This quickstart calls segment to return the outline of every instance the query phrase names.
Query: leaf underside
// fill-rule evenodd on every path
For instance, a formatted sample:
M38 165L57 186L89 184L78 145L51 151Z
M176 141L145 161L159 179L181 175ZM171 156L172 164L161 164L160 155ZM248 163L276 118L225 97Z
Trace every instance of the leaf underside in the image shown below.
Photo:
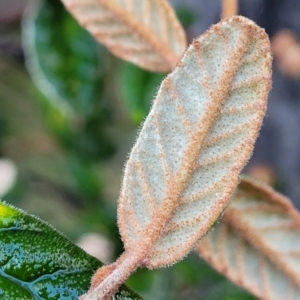
M179 60L186 47L186 40L184 31L176 17L174 12L167 0L128 0L124 1L120 0L91 0L87 1L73 0L61 0L83 27L84 27L101 43L105 45L112 53L121 58L148 70L158 72L167 72L171 70Z
M195 244L210 228L226 207L237 183L239 173L251 154L265 111L267 95L270 87L271 61L269 41L265 32L251 21L242 17L234 17L212 27L207 33L195 40L186 52L174 71L164 80L127 163L118 206L118 221L121 234L126 250L144 247L147 258L143 264L151 269L174 263L188 253Z
M234 282L248 290L260 299L277 300L293 300L299 299L300 287L300 215L288 200L268 187L248 179L244 179L241 183L237 192L225 213L221 223L216 226L199 245L197 249L200 255L219 271L224 274Z
M7 300L14 300L18 299L27 300L54 300L63 299L74 300L87 291L90 284L90 279L96 269L103 265L95 258L90 256L49 225L37 218L11 206L1 201L0 203L0 299ZM141 298L126 287L124 285L115 297L119 300L141 300Z

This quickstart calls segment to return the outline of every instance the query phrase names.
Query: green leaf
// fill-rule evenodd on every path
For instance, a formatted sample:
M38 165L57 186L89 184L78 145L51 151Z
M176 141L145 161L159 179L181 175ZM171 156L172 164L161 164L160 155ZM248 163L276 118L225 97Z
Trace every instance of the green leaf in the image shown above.
M38 3L34 2L26 14L23 29L23 41L27 65L32 78L43 96L38 95L44 107L45 120L62 146L79 156L86 162L100 159L109 156L114 150L105 128L110 116L107 99L103 95L103 77L105 70L105 57L107 53L72 17L58 0L43 0Z
M252 295L251 296L248 292L241 288L233 284L233 283L228 280L224 279L223 281L213 285L213 286L210 290L208 289L207 295L205 299L208 300L256 300L257 298Z
M60 1L56 0L44 0L38 5L34 3L26 16L23 28L23 39L28 68L35 82L42 92L56 105L67 114L79 113L84 114L90 114L93 112L94 104L99 98L101 90L101 84L102 76L99 64L99 51L100 47L94 40L73 18L64 8Z
M139 124L148 114L151 106L152 100L156 93L161 82L165 75L163 74L152 73L144 70L130 63L124 62L121 67L120 73L120 77L121 95L129 112L131 120L136 124Z
M81 249L52 227L45 222L14 207L3 202L0 203L0 299L11 300L21 299L24 300L31 299L46 300L63 299L67 300L78 299L79 296L86 292L90 284L90 279L94 271L103 264L95 258L87 254ZM140 300L143 299L126 287L124 285L115 297L119 300Z

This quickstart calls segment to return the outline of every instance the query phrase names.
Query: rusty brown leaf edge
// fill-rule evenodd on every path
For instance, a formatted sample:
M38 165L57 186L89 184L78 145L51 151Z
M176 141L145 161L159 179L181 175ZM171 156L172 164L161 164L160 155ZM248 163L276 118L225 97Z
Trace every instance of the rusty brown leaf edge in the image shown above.
M222 220L199 244L196 250L202 257L216 269L238 285L244 288L261 299L274 300L284 299L289 300L298 299L300 291L300 270L299 266L300 252L300 215L298 211L293 205L290 200L266 185L250 178L243 177L240 183L236 194L226 211Z

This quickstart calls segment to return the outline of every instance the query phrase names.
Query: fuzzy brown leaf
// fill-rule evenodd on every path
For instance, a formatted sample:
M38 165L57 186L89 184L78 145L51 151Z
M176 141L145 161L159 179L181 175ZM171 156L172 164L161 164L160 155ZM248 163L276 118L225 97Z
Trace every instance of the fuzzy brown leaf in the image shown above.
M269 187L249 179L244 179L241 183L237 193L225 213L221 223L216 226L199 245L197 249L200 255L219 271L224 274L234 282L248 290L261 299L272 300L294 300L299 299L300 289L300 215L287 198L282 196Z
M121 58L136 64L141 67L148 70L158 72L169 72L174 68L186 48L186 39L184 31L176 17L175 13L167 0L90 0L86 1L76 0L61 0L83 27L84 27L101 43L105 45L112 53Z
M146 248L144 265L150 268L155 268L171 264L182 258L209 229L227 205L237 183L239 173L251 154L265 111L267 95L270 87L271 64L270 47L266 33L250 20L240 17L233 18L214 26L201 37L194 41L175 70L163 81L151 111L144 124L126 166L124 180L119 201L118 213L119 227L126 250L133 247Z
M213 27L193 42L174 71L163 81L127 163L118 205L118 223L125 251L116 262L103 273L100 268L94 275L91 289L83 299L109 299L119 285L138 267L159 268L176 262L188 253L211 227L226 207L237 184L239 173L251 154L266 108L266 102L271 80L271 60L269 40L265 32L251 21L242 17L234 17Z

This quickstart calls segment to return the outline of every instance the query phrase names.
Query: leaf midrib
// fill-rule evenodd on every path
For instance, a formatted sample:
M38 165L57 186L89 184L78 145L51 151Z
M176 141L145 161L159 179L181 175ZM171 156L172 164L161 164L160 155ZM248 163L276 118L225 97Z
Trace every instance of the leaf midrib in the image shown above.
M265 240L261 236L253 226L250 226L249 222L243 220L242 214L239 209L235 209L234 207L230 206L226 214L225 215L223 220L237 232L239 233L240 237L245 239L248 242L255 248L259 250L265 257L269 258L276 267L283 272L293 281L297 283L300 287L300 278L299 273L288 264L286 262L281 252L275 250L267 244Z
M160 54L161 56L170 67L170 70L177 61L179 57L175 52L171 50L168 43L164 41L159 39L152 30L151 30L138 20L134 18L134 15L130 14L126 11L121 9L110 0L109 1L103 0L98 0L99 3L108 10L117 16L118 19L122 20L125 25L127 26L143 40L153 48L156 52ZM160 3L164 6L164 1Z
M251 37L245 33L247 29L242 28L239 39L234 51L232 53L228 58L230 62L220 78L217 86L220 87L209 94L211 97L209 104L205 108L206 112L204 113L206 120L208 119L204 125L200 123L204 122L201 118L197 126L198 130L190 139L190 141L182 157L189 158L184 160L176 173L170 181L172 183L167 188L166 196L161 205L155 212L152 217L152 221L144 230L145 234L149 237L146 244L148 249L150 249L160 237L161 231L172 218L174 212L180 204L179 198L180 198L185 187L187 175L190 175L194 172L195 160L199 156L202 145L209 132L216 121L221 109L221 107L228 97L232 82L241 63L243 57L247 50L247 46L251 41ZM207 229L204 225L201 229L201 236ZM153 233L150 239L149 232ZM212 86L208 87L212 91Z

